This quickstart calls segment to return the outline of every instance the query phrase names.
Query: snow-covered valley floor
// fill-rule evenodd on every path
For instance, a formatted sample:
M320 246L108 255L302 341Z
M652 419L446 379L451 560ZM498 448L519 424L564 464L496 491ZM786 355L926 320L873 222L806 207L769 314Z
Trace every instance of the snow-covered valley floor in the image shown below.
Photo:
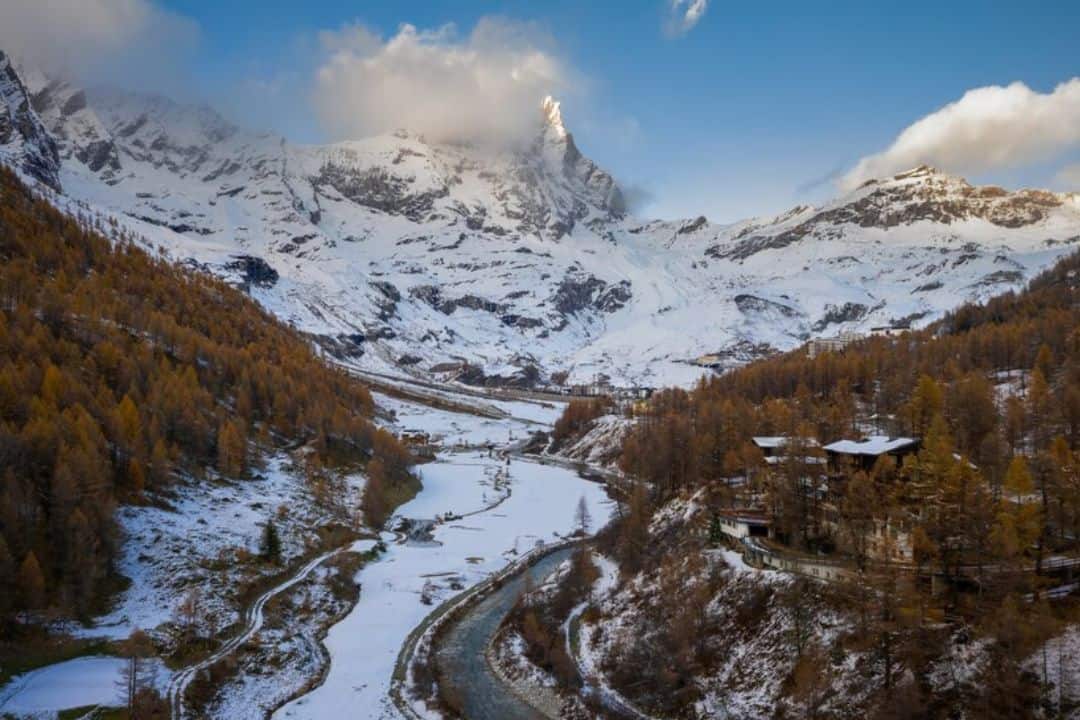
M445 454L435 462L421 467L424 489L417 497L397 511L401 518L429 519L449 513L466 518L439 523L434 529L432 542L391 544L389 551L358 574L362 589L359 602L345 619L331 629L325 642L333 662L322 686L277 711L276 718L361 717L375 719L400 717L387 695L398 651L408 635L439 603L472 586L542 542L552 542L572 530L574 512L580 497L584 497L596 522L607 522L612 509L603 487L582 479L569 470L513 458L508 462L510 496L493 508L489 506L501 496L492 486L495 473L506 466L506 460L480 451ZM396 407L400 421L453 442L505 444L512 434L521 438L533 425L516 420L494 421L439 411L418 412L413 408ZM545 420L544 409L510 407L512 413L535 422Z

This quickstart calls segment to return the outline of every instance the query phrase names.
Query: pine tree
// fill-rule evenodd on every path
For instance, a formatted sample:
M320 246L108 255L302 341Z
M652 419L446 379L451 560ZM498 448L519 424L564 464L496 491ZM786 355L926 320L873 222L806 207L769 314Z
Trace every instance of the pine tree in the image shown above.
M218 454L218 470L225 475L236 476L241 475L246 469L246 441L237 426L231 421L225 421L220 425L217 438Z
M281 550L281 543L278 531L273 519L267 521L264 527L262 538L260 545L260 555L263 560L275 563L280 562Z
M171 462L166 444L163 438L159 437L155 442L150 457L150 481L156 487L162 487L167 483L171 469Z
M380 528L386 522L389 511L389 504L386 496L389 491L387 484L385 465L380 457L374 457L368 464L366 470L367 479L361 500L361 507L365 523L371 528Z
M1016 560L1038 540L1041 529L1039 506L1031 501L1034 484L1026 462L1023 456L1015 456L1010 464L1005 477L1004 488L1006 494L1001 501L997 519L992 535L992 543L998 555L1007 560Z
M880 511L881 501L873 480L861 471L856 473L847 486L840 509L841 523L849 549L854 558L859 569L863 571L870 552L870 539L877 525L877 515Z
M137 458L133 458L128 462L127 471L127 483L134 495L138 497L142 495L146 487L146 478L142 463Z
M1034 491L1034 485L1025 457L1017 455L1013 458L1008 468L1004 482L1004 488L1018 504Z
M7 613L14 607L16 600L14 593L16 585L15 564L7 543L2 533L0 533L0 628L3 628L3 620Z
M72 513L68 522L67 533L68 539L66 585L77 613L82 617L87 616L94 594L97 576L96 539L92 532L85 514L77 507Z
M141 445L142 431L141 421L137 407L131 397L125 394L114 413L114 420L117 437L121 445L126 458L138 454Z
M33 610L43 607L45 600L45 580L36 556L32 550L25 556L18 575L18 582L21 604L24 609Z
M723 543L724 535L719 514L714 513L711 520L709 530L709 543L713 546L718 546Z
M942 413L943 407L943 393L939 384L930 376L925 374L920 377L912 397L909 410L910 416L911 432L917 436L925 434L929 429L934 418Z

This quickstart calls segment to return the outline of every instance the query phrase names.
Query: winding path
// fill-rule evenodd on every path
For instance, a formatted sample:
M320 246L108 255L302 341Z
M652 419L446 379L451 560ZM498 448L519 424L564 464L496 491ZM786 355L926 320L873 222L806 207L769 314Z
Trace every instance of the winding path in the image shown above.
M183 720L186 716L184 705L184 695L197 673L231 654L243 645L261 629L265 619L264 610L267 603L275 596L287 590L303 580L316 568L331 557L343 551L346 547L341 547L325 553L309 561L290 577L262 594L249 606L244 615L244 629L240 633L226 641L218 650L202 660L177 672L172 678L166 691L172 718L176 720Z

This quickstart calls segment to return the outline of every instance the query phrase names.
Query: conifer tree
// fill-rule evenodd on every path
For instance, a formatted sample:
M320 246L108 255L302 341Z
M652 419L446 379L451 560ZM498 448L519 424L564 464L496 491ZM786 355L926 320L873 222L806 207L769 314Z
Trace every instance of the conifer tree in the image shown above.
M15 564L7 543L2 533L0 533L0 628L3 628L3 621L7 613L14 607L16 600L14 593L16 587Z
M217 438L218 454L218 470L225 475L234 476L240 476L246 469L246 441L237 426L231 421L227 420L220 425Z
M999 555L1006 559L1017 559L1038 540L1040 532L1040 507L1031 500L1034 484L1024 456L1015 456L1010 464L1004 482L1005 493L1001 501L997 524L994 529L993 541Z
M917 436L925 434L929 429L934 419L943 412L943 395L940 385L930 376L925 374L920 377L912 398L909 408L911 432Z
M24 609L32 610L42 608L45 601L45 580L40 565L34 552L30 550L25 557L18 574L18 582L21 604Z
M714 547L722 544L724 535L719 514L714 513L711 520L709 530L709 543Z
M263 560L274 563L279 562L281 557L281 540L276 525L272 519L265 523L260 546L260 555Z

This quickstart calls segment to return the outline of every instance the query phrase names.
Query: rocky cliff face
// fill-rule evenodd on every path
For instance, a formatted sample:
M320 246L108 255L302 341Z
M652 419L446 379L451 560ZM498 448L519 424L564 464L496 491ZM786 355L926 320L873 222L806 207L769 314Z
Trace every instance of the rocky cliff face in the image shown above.
M26 175L56 190L60 188L58 176L60 160L56 143L32 109L28 93L18 72L8 57L0 50L0 160L18 169Z
M531 378L568 370L573 381L604 374L625 383L687 382L701 371L684 362L703 353L745 359L747 349L789 348L811 337L887 324L925 322L966 299L985 297L1016 286L1080 242L1080 198L1041 191L979 187L926 167L872 182L819 208L800 206L778 216L719 226L702 217L677 221L645 221L630 216L617 182L579 150L554 99L542 102L534 141L513 152L435 143L406 132L320 146L304 146L234 126L209 108L181 105L164 98L83 89L30 72L18 74L5 59L0 62L0 152L5 161L88 206L118 218L170 256L231 278L278 314L336 347L347 337L348 361L373 368L437 374L455 368L472 381Z

